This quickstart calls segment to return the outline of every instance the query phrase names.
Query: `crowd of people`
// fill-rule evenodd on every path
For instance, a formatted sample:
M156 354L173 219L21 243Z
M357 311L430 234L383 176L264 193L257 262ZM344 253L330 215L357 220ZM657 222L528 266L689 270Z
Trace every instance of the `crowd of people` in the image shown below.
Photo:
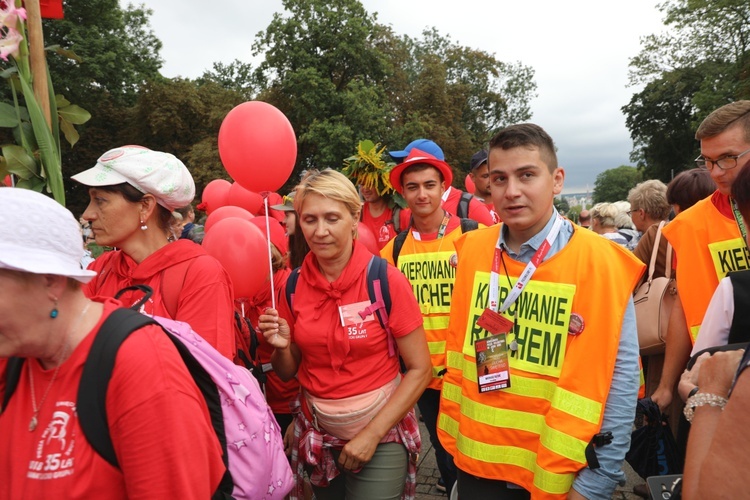
M284 215L263 227L271 252L268 283L252 297L236 297L229 273L201 247L203 227L195 221L193 179L182 161L169 154L129 145L107 151L93 167L71 177L89 190L85 234L72 213L42 194L16 188L0 188L0 218L6 231L0 245L0 497L210 498L228 471L206 402L174 346L150 324L127 338L118 354L103 409L119 464L113 468L86 439L77 418L78 386L94 338L112 311L137 304L140 312L186 322L221 355L238 363L247 356L238 336L238 318L248 322L254 369L282 433L296 481L290 499L414 499L421 438L418 421L423 419L440 474L436 487L459 498L530 498L609 499L625 478L621 467L629 447L638 397L649 396L675 424L682 413L692 425L687 445L682 495L686 498L741 497L741 483L721 480L744 465L745 408L750 402L744 347L750 336L742 305L750 300L750 253L746 226L750 208L750 101L737 101L713 111L697 129L701 155L668 184L650 179L635 186L624 201L596 204L571 222L554 208L566 176L552 138L538 125L527 123L503 128L469 161L466 176L475 188L473 196L452 185L455 172L437 143L423 138L388 152L367 141L342 169L310 170L275 209ZM676 277L664 352L640 357L634 295L654 254L653 277ZM375 235L378 256L357 239L362 225ZM91 260L83 245L91 240L110 250ZM131 285L147 285L153 292L146 296ZM698 361L687 370L691 353Z

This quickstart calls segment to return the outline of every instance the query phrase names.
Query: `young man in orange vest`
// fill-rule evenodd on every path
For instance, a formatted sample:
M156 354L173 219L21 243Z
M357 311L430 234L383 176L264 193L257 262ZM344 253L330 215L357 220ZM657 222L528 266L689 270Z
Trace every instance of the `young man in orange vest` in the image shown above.
M617 484L625 479L620 467L629 446L639 383L638 348L632 290L646 267L623 248L562 218L554 208L553 198L562 191L565 171L557 165L554 142L538 125L520 124L503 129L490 141L489 160L492 199L503 224L470 232L456 241L458 260L446 348L446 364L438 422L439 439L458 467L458 491L460 498L610 498Z
M390 173L390 184L405 199L412 214L411 225L382 249L381 256L397 267L409 280L421 309L432 363L432 380L418 401L418 407L428 430L441 476L438 489L450 491L456 479L456 470L451 457L444 450L437 438L436 427L443 373L445 369L445 342L451 305L451 294L456 270L450 261L454 254L453 241L467 230L476 228L479 224L469 219L460 219L444 209L441 202L446 186L450 186L453 176L450 166L443 161L414 147L403 163L396 166Z
M717 187L713 194L678 215L662 232L672 245L676 254L678 300L670 318L663 371L660 383L652 398L663 410L671 404L676 383L687 362L710 300L720 281L728 272L750 269L750 252L745 241L746 230L730 196L733 182L740 170L750 159L750 99L725 105L712 112L701 124L696 133L696 139L700 140L701 154L696 160L698 167L708 169Z
M464 192L448 183L445 187L445 191L442 196L443 206L448 212L461 218L469 218L487 226L494 224L493 216L484 204L469 193ZM433 141L426 139L418 139L408 144L402 151L389 151L390 156L395 159L397 163L401 162L410 154L413 149L417 149L423 152L431 155L441 161L445 161L444 151Z

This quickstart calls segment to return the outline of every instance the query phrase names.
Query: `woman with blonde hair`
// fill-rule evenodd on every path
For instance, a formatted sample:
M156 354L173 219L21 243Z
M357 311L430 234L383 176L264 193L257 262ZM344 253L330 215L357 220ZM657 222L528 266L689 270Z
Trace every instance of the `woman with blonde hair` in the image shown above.
M327 169L305 179L297 189L294 203L300 229L311 249L302 264L291 305L281 300L278 311L270 309L260 317L259 326L267 342L275 348L271 358L275 372L283 379L297 378L302 388L292 453L293 469L300 485L306 468L318 500L332 499L413 498L415 493L416 454L420 446L419 430L412 408L430 379L430 361L420 310L408 281L395 267L387 266L387 278L392 307L388 314L388 330L384 329L368 307L372 306L368 291L368 266L377 258L355 239L361 201L352 183L342 173ZM404 376L399 373L399 352L407 370ZM392 349L394 338L397 352ZM301 496L301 486L295 494Z

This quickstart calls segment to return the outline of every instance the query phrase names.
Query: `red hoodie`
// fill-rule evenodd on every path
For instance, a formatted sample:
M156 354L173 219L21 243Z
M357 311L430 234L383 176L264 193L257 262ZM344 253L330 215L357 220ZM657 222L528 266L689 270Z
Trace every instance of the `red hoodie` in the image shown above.
M150 255L139 264L120 250L105 253L90 264L89 269L97 271L98 275L84 286L84 293L89 297L97 296L112 297L121 289L131 285L142 284L150 286L154 291L153 296L140 308L144 314L162 316L189 323L192 328L227 358L233 359L235 348L233 317L233 297L231 279L220 263L204 251L202 247L189 240L178 240L163 247ZM143 295L139 292L126 292L120 299L126 307L136 303ZM174 314L169 313L174 307L165 305L175 294L177 298Z

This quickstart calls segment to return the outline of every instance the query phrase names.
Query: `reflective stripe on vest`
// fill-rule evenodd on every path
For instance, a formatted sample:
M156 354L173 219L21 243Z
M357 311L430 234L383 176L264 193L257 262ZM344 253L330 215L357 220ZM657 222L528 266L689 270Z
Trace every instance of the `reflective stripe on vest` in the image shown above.
M513 375L511 387L502 390L505 393L544 399L550 402L551 407L575 416L592 424L597 425L601 420L603 405L596 401L560 388L554 381L524 377L517 370ZM464 378L476 384L477 382L476 366L471 360L466 360L462 354L449 351L446 355L446 362L448 369L457 369L461 371Z
M459 433L459 426L457 422L441 412L438 422L439 427L455 437L457 449L464 455L473 459L492 464L499 464L516 466L528 470L534 477L534 486L545 492L554 495L566 495L572 486L576 473L568 473L560 474L548 471L537 464L537 454L529 450L518 447L485 444L469 438ZM443 391L447 385L443 385Z

